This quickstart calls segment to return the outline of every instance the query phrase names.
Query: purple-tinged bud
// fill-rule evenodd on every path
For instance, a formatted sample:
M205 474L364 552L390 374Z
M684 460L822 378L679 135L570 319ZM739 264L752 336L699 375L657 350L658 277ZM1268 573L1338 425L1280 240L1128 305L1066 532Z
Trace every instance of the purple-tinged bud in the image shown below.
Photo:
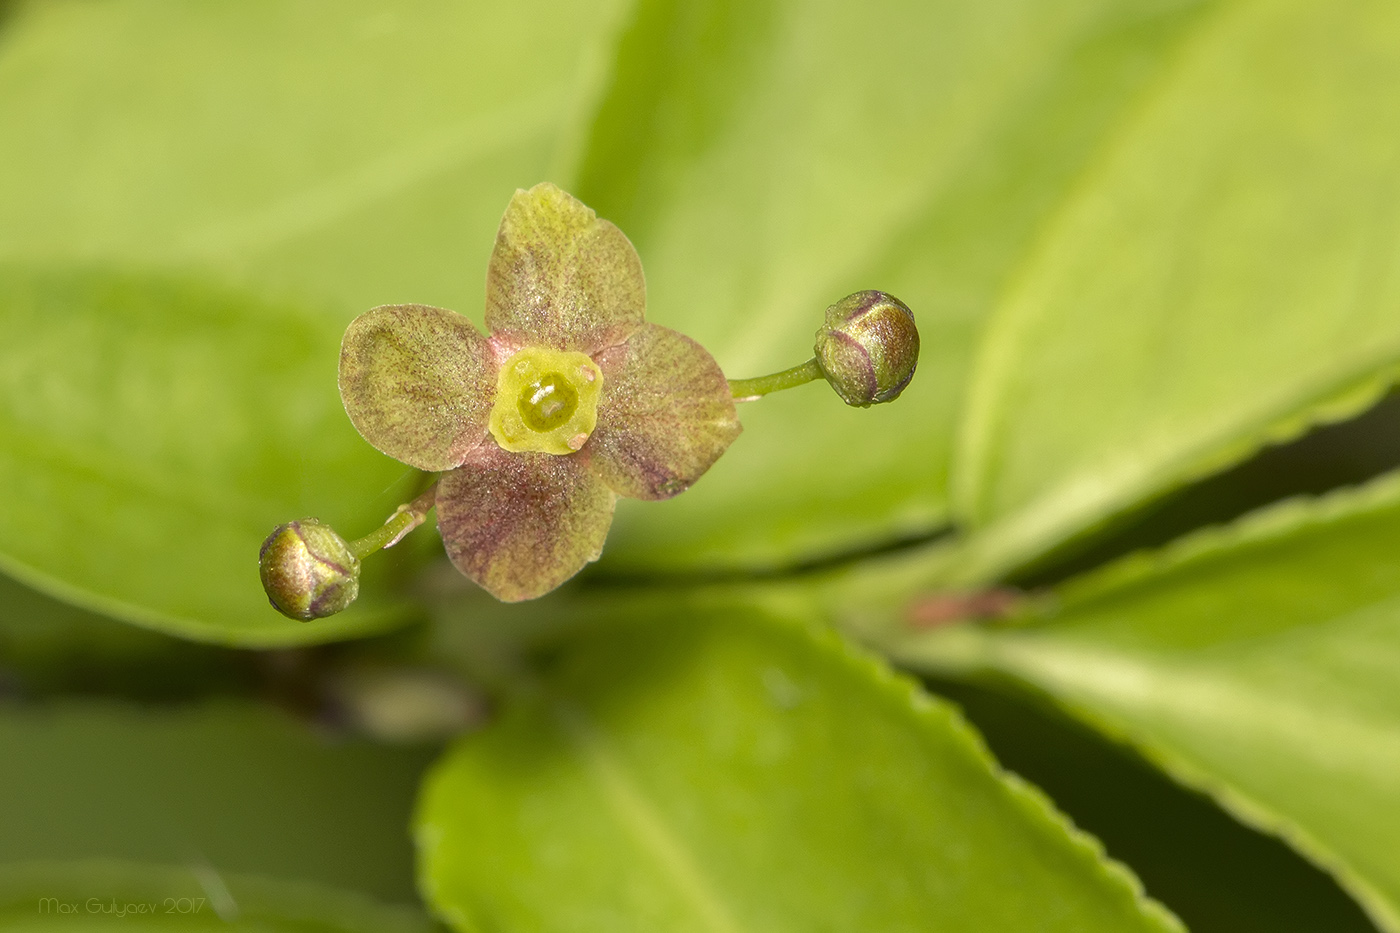
M848 405L863 407L890 401L899 396L912 378L918 361L919 338L912 311L895 297L879 291L869 290L850 295L828 308L825 322L816 335L815 353L818 364L829 383Z
M360 564L347 543L330 527L312 517L278 526L265 541L260 552L260 575L265 590L274 608L290 618L305 621L326 617L346 609L358 597Z

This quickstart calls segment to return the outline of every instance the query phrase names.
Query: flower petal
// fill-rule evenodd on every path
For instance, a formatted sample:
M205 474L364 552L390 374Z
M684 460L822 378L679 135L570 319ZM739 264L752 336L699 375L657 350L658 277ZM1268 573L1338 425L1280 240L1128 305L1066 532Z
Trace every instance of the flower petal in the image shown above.
M350 323L342 342L339 383L343 404L354 426L369 443L394 458L428 472L455 469L485 438L496 385L496 365L488 340L464 317L450 310L420 305L395 305L373 308Z
M615 492L623 496L644 499L665 499L684 491L712 465L742 430L726 379L712 356L695 341L667 328L648 323L625 342L594 356L605 377L595 430L582 452L591 466Z
M438 526L449 556L458 569L498 599L510 602L536 598L560 585L600 555L612 518L615 496L576 456L559 456L543 453L509 453L493 445L483 447L468 464L442 477L437 494Z
M502 336L522 346L541 345L590 353L622 342L644 322L645 283L640 260L624 234L610 222L599 220L591 209L553 184L542 183L527 191L517 191L504 214L488 269L485 325L494 337Z

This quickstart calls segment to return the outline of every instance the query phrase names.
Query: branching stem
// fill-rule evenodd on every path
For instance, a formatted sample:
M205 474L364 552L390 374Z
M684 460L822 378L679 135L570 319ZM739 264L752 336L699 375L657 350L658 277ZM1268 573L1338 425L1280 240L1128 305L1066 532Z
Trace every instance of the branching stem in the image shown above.
M425 521L429 510L434 507L437 485L436 479L427 489L410 503L400 505L396 511L380 528L361 538L349 543L349 547L357 559L361 559L381 549L393 546L404 536Z

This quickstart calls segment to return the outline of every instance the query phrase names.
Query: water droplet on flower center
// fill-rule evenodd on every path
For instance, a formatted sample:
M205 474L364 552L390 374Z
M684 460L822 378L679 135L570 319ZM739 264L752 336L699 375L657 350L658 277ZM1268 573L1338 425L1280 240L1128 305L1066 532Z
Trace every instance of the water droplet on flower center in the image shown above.
M530 428L541 433L550 431L564 424L573 416L578 407L578 393L570 380L560 373L550 372L527 384L522 388L518 401L518 408L523 421Z

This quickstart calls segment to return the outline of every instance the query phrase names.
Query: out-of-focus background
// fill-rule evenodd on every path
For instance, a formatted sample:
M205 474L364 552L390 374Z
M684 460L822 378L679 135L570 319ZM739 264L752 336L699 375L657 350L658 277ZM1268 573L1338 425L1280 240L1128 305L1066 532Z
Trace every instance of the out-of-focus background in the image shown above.
M451 2L0 0L0 929L573 930L1400 930L1400 487L1400 401L1400 10L1380 0L1166 0ZM827 305L860 288L889 290L915 310L924 348L915 382L895 404L851 410L818 383L740 407L746 432L692 491L662 504L622 500L603 558L561 592L521 607L497 607L448 568L430 526L366 564L361 600L343 615L303 625L270 610L256 578L258 544L277 523L314 514L353 538L412 497L422 478L359 439L335 389L340 334L375 304L425 302L481 319L485 263L511 193L545 179L567 188L630 236L647 270L648 318L699 339L734 379L801 363Z

